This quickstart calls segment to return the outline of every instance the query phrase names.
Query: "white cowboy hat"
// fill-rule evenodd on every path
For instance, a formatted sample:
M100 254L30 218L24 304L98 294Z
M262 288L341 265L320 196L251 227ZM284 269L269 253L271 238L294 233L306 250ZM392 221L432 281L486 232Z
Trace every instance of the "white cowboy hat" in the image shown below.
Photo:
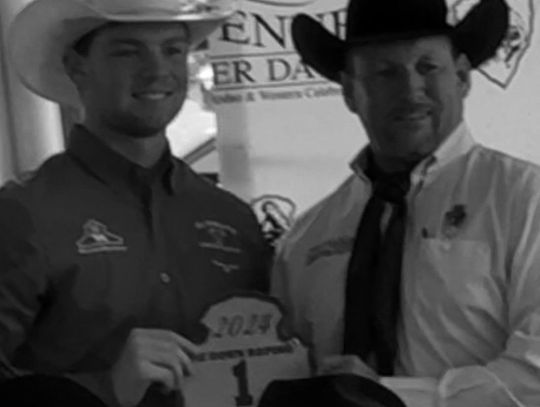
M63 64L63 57L67 47L72 45L85 34L108 22L166 22L177 21L187 24L190 34L191 49L195 47L237 10L237 0L35 0L22 10L15 18L10 27L8 34L9 55L16 71L24 85L37 94L58 103L77 108L81 107L77 89L66 73Z

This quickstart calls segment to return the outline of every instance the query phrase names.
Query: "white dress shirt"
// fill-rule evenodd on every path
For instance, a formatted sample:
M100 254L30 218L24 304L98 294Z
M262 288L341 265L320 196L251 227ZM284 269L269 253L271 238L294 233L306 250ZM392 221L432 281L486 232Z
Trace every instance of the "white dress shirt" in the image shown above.
M399 348L395 378L383 378L383 382L412 404L417 394L429 399L429 405L441 407L540 407L540 168L475 143L463 122L432 155L417 166L411 175L411 189L407 197L408 213L402 270L401 322L399 328ZM371 193L371 184L362 171L363 151L353 165L354 173L334 192L304 214L283 241L277 255L272 284L273 294L283 302L300 337L313 347L315 360L342 353L344 297L347 268L358 222Z

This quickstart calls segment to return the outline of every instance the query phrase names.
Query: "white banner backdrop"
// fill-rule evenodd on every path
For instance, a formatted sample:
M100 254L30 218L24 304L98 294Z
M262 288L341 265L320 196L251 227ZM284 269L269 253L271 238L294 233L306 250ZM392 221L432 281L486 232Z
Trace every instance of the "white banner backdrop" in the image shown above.
M344 33L346 0L243 0L241 11L227 23L213 37L210 44L215 85L213 100L217 114L218 132L218 149L220 156L222 185L248 201L267 194L283 196L292 200L299 209L303 209L328 192L348 171L343 157L350 157L362 142L358 139L361 132L356 119L346 111L343 105L339 86L326 81L302 63L293 46L290 31L292 17L299 12L314 14L332 31ZM292 208L281 208L290 214ZM277 202L279 206L288 205L284 202Z
M218 120L218 145L223 186L249 202L267 194L275 196L272 204L255 206L266 208L259 215L277 227L286 227L286 218L293 210L291 202L296 206L296 213L303 211L333 189L349 172L348 163L367 140L358 119L347 111L343 103L339 86L324 80L301 62L293 47L290 35L290 26L293 15L302 12L316 16L332 32L344 35L346 0L243 0L240 11L210 39L215 85L213 98ZM540 163L540 72L540 39L536 32L539 24L537 10L540 0L507 0L511 8L511 28L495 60L473 74L473 89L467 101L467 119L478 141L511 154ZM479 0L449 0L449 21L459 18ZM279 212L279 216L271 216L272 209Z

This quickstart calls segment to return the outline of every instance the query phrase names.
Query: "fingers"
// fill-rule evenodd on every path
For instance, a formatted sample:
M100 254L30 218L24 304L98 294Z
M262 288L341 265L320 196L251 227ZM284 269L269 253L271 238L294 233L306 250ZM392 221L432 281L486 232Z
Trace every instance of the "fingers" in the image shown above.
M184 373L188 376L192 375L193 373L193 363L190 357L185 353L181 350L177 350L176 355L181 365L184 370Z
M173 373L168 367L164 367L154 364L150 362L146 362L143 368L143 373L149 382L159 383L161 385L165 388L167 392L171 392L178 389L178 385L176 377Z
M191 375L193 371L192 362L186 354L179 350L175 352L166 351L168 352L157 351L153 350L148 352L145 358L155 365L169 370L174 373L174 388L179 390L182 388L183 382L185 377Z
M172 334L173 338L181 349L188 353L191 356L201 353L201 348L197 345L185 338L173 332L169 332Z
M138 404L152 383L158 383L167 391L180 390L185 376L193 373L192 356L199 352L199 347L179 335L169 331L163 330L134 329L130 334L128 339L117 360L111 368L111 376L115 395L122 407L132 407Z
M195 354L181 347L172 335L157 335L153 334L150 336L145 336L140 342L141 348L143 352L143 357L163 365L174 367L179 363L185 375L189 375L193 373L193 363L190 357Z
M181 389L184 377L193 374L193 364L190 355L194 355L200 349L188 340L172 332L163 330L144 330L140 329L135 333L136 339L136 346L138 350L140 360L147 361L158 367L170 369L174 374L174 388Z
M190 341L184 337L173 332L168 330L152 329L141 329L136 331L142 331L150 338L156 339L156 340L175 343L177 346L190 356L194 355L201 352L201 348L197 345Z

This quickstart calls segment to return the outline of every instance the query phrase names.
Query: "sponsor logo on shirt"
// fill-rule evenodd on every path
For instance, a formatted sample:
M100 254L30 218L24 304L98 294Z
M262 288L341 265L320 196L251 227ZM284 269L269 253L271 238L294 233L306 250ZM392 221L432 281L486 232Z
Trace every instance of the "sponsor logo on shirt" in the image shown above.
M199 239L199 246L206 249L210 249L230 253L241 253L242 251L239 246L238 239L238 231L232 227L213 220L196 221L195 226L199 231L203 232L203 236Z
M306 267L311 265L321 258L345 254L351 252L354 240L354 237L350 237L343 236L332 240L326 241L311 248L308 252L306 259Z
M79 254L90 254L102 252L121 251L126 251L127 249L124 243L124 238L109 231L107 226L102 223L92 219L86 222L83 226L83 235L76 243Z
M239 269L239 266L235 264L227 264L220 261L214 259L213 261L212 259L212 264L216 266L221 269L224 273L228 274Z

